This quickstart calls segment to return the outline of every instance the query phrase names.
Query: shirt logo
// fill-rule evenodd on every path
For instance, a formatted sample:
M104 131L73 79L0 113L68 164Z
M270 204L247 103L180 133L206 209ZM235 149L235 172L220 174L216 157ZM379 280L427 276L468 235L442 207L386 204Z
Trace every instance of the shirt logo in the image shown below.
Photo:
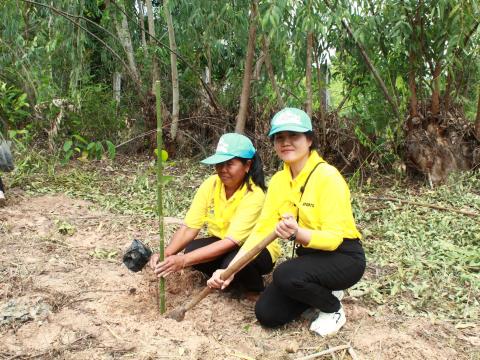
M316 206L312 203L311 203L306 202L302 203L302 206L314 208Z
M286 124L297 124L301 125L301 117L298 115L294 113L288 112L283 112L276 117L274 122L273 125L276 126Z

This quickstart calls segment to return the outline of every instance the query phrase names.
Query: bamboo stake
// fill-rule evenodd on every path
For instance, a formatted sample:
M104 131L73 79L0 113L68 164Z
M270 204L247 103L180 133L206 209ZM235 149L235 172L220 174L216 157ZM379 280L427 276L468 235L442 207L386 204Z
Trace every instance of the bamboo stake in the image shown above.
M160 262L164 260L164 237L163 214L163 180L162 145L162 129L161 106L161 94L160 81L156 80L155 83L156 103L157 123L157 206L159 218L159 260ZM158 286L159 310L162 315L165 311L165 279L160 276Z

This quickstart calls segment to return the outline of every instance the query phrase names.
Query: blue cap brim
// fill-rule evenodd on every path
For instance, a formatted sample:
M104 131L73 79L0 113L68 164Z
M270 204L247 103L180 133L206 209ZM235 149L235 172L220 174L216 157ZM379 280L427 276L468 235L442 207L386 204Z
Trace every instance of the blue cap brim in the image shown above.
M234 155L224 154L215 154L202 160L200 162L204 164L211 165L212 165L224 162L229 160L235 157Z
M273 129L271 129L268 135L269 137L279 132L285 131L289 131L303 133L310 131L312 131L312 129L305 128L304 126L298 126L289 124L285 124L287 125L277 127Z

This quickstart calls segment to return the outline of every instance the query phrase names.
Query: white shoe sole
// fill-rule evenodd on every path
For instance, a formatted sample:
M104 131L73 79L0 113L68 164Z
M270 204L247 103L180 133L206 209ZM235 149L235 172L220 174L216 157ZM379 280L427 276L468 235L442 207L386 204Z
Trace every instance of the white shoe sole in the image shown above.
M0 191L0 206L4 206L6 203L6 199L4 194L3 191Z

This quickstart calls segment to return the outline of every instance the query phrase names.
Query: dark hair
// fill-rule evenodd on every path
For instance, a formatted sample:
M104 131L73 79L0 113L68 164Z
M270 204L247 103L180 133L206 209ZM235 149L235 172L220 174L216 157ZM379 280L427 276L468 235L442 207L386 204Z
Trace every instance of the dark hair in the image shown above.
M312 141L312 143L310 147L309 148L310 151L318 149L318 144L317 139L314 132L312 131L308 131L303 133L306 137L307 139ZM274 142L275 134L274 134L269 137L271 142L273 143Z
M252 178L253 183L264 191L267 189L265 183L262 161L257 151L253 157L253 158L249 159L237 157L243 164L246 164L248 160L252 161L250 168L244 179L243 184L247 183L247 188L250 192L252 190L249 182Z

